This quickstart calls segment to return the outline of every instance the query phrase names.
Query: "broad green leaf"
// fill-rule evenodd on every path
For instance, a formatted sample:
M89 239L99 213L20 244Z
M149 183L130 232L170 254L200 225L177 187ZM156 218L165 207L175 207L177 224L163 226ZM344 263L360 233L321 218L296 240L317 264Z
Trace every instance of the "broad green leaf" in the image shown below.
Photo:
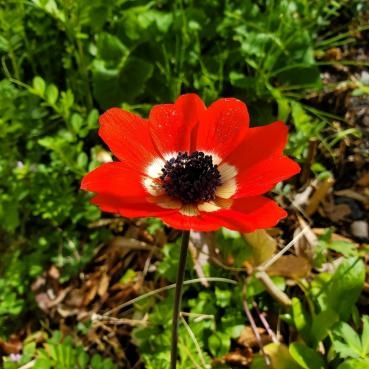
M276 244L276 240L271 237L265 230L261 229L262 230L257 230L253 232L243 234L243 236L252 251L251 257L247 261L251 263L255 267L270 259L274 253L276 249L277 245Z
M128 58L122 69L120 70L119 75L118 82L121 90L124 94L124 101L130 103L134 103L134 100L144 89L146 81L151 77L154 69L153 64L148 62L143 59L137 58L132 56Z
M264 350L268 355L272 363L273 369L299 369L303 368L293 359L286 345L276 343L272 343L265 346Z
M45 92L46 84L44 80L41 77L37 76L33 78L33 87L35 91L38 95L43 96Z
M47 101L50 105L54 105L56 102L58 98L59 93L58 88L53 84L49 84L46 89L45 96Z
M311 329L311 334L315 341L316 345L326 337L328 333L330 328L338 321L339 317L333 310L328 309L321 312L313 318Z
M208 340L209 348L210 352L215 356L219 356L224 355L228 352L229 352L230 346L230 337L227 335L223 333L219 332L215 332L210 336Z
M99 35L97 45L99 56L102 59L108 61L114 61L119 64L122 58L128 56L129 51L127 48L120 40L117 36L105 32L100 34Z
M336 312L339 316L341 320L346 321L350 315L353 307L355 304L363 288L365 277L365 267L363 261L355 257L351 257L343 260L327 284L323 287L321 299L321 302L326 305L326 308Z
M295 342L289 345L289 351L294 360L304 369L312 369L310 368L319 369L325 369L326 366L322 357L319 353L302 343Z
M113 106L122 104L122 102L133 103L137 97L144 89L146 82L152 75L154 66L142 59L131 56L129 56L125 61L124 65L119 68L121 69L111 68L102 60L96 60L93 65L93 82L94 94L100 105L104 108L108 108Z

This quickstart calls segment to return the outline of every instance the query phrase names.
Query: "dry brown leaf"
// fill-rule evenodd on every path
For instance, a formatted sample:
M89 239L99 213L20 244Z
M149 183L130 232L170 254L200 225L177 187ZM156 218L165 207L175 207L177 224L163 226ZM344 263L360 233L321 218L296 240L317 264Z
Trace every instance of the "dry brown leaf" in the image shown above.
M334 179L332 178L328 178L323 181L318 183L317 186L316 190L310 199L308 204L306 208L306 213L309 217L310 216L316 212L319 206L324 199L327 195L332 187L334 183Z
M300 278L307 277L311 270L311 266L309 262L306 257L291 255L285 255L280 257L277 261L270 266L267 271L269 275L276 276L282 276L296 280Z
M106 293L108 289L110 281L110 277L105 273L101 276L101 278L98 285L97 294L101 297L103 297Z
M361 176L357 182L358 185L362 187L366 187L369 186L369 172L367 172L365 173Z
M52 301L46 292L42 292L35 295L35 299L38 306L42 311L47 312L49 309L50 305Z
M48 271L48 276L49 276L53 279L58 280L60 276L60 272L58 268L56 266L52 265Z
M311 228L305 221L301 216L297 216L297 218L299 225L296 229L294 233L294 240L297 236L304 229L304 233L303 237L298 238L294 246L297 256L303 256L309 260L312 261L315 253L314 249L318 243L318 239Z
M253 357L252 351L249 349L244 348L243 350L237 349L228 353L222 357L214 360L214 363L228 364L235 367L240 368L245 367L243 368L248 368L248 364L250 364L252 360L252 355Z
M87 305L89 303L86 303L85 305L84 300L86 297L85 289L80 288L76 288L72 290L71 290L64 302L67 305L71 307L79 307Z
M256 338L252 328L249 326L245 326L243 330L241 332L240 336L237 341L239 344L244 346L253 348L258 346L258 342ZM263 345L264 345L271 342L271 338L267 333L266 335L266 330L263 328L259 328L258 326L257 330L260 336Z
M327 217L333 222L337 222L341 220L343 220L351 214L351 209L349 205L345 203L337 204L329 203L325 203L324 206L324 211Z
M369 202L369 197L362 194L352 189L345 189L343 190L335 191L334 194L338 196L341 196L353 199L361 202L364 203L364 204Z
M22 343L18 336L14 334L9 337L8 341L6 341L0 338L0 354L2 353L6 355L19 353L22 349Z
M275 252L277 247L276 240L269 235L264 228L250 233L246 233L242 235L248 244L252 249L252 257L247 260L247 264L250 264L255 267L270 259Z

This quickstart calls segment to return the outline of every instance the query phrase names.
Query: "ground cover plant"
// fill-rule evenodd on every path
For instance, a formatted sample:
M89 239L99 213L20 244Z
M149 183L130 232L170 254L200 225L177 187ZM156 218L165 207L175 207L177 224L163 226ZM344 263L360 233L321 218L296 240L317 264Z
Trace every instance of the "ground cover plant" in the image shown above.
M99 115L114 105L145 117L154 105L173 102L183 93L197 93L207 105L221 97L236 97L248 105L252 127L283 119L290 129L286 154L301 164L302 172L292 180L278 185L270 194L290 215L274 228L250 233L238 233L225 228L209 233L192 233L186 270L178 349L180 360L177 368L367 368L369 359L368 287L367 266L369 173L368 6L365 1L305 1L301 0L239 1L88 1L31 0L2 2L0 9L0 248L2 256L0 264L0 368L169 368L171 314L180 242L179 233L154 218L129 219L103 213L89 202L90 196L79 190L82 177L93 169L112 160L112 155L97 135ZM285 247L283 256L275 257Z

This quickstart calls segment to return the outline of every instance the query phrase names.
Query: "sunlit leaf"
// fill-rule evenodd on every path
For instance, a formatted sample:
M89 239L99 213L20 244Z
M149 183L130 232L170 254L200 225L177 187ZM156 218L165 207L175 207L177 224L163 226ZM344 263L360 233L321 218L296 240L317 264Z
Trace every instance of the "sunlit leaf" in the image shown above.
M322 299L326 307L336 312L344 322L349 317L352 308L356 302L364 285L365 275L365 268L363 260L353 257L343 260L328 283L322 290Z
M245 240L252 250L252 254L251 258L246 261L250 262L253 266L257 266L270 259L274 253L276 249L276 240L269 235L264 229L260 229L250 233L242 234Z
M264 350L268 355L271 361L273 369L301 369L302 367L295 361L291 355L287 346L282 344L274 343L264 346Z
M294 359L302 368L307 369L312 369L310 368L319 369L325 369L326 366L322 357L319 353L302 343L295 342L289 345L289 351L291 355Z

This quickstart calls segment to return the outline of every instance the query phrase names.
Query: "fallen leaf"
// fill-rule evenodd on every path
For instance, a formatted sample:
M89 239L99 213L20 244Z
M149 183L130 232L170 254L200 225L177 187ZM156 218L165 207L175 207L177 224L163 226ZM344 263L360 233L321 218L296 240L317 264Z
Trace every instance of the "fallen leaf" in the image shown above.
M311 197L305 211L308 216L310 216L316 212L319 206L330 191L334 183L334 179L330 177L330 178L325 179L324 181L318 182L316 190Z
M252 355L253 357L252 351L249 349L243 348L245 349L237 349L233 351L228 353L220 358L216 358L214 361L214 364L227 364L232 366L233 367L241 368L243 367L248 368L248 364L250 364L252 360Z
M358 185L362 187L366 187L369 186L369 172L367 172L365 173L361 176L357 182Z
M252 257L247 260L247 264L251 264L255 267L270 259L276 251L277 245L276 240L269 235L265 229L261 229L250 233L243 234L244 238L252 250Z
M348 217L351 213L351 209L349 205L345 203L335 204L331 204L328 203L324 204L324 211L327 217L333 222L337 222L343 220Z
M278 259L269 267L267 271L269 275L274 276L281 276L293 279L293 280L297 280L308 276L311 270L311 266L309 262L306 258L302 256L288 255L284 255Z
M110 281L110 277L106 274L104 273L101 278L99 282L98 288L97 290L97 294L101 297L103 297L106 293L108 289Z
M369 197L364 195L359 192L352 189L346 189L342 190L336 191L333 193L337 196L341 196L353 199L361 202L364 203L364 204L369 202Z
M237 341L239 344L250 348L257 347L259 344L255 336L253 329L249 326L245 326L243 330L241 332L240 336ZM266 330L263 328L259 328L258 326L257 330L259 334L263 345L267 344L271 342L271 338L267 333L266 335Z
M0 352L5 354L6 355L19 353L22 349L22 343L18 336L17 336L13 334L9 337L8 341L6 341L0 338Z

